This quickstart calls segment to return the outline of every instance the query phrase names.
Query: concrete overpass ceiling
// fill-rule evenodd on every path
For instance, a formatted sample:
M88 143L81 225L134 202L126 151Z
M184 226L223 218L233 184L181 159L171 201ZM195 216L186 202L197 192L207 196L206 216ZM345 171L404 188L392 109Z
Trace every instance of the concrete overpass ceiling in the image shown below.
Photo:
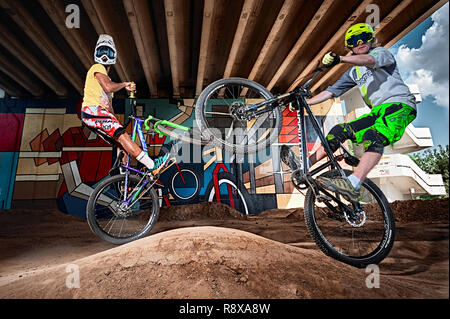
M0 87L13 97L81 97L86 71L93 62L93 50L99 34L107 33L113 36L119 53L118 61L110 76L115 81L134 80L138 85L139 96L157 98L194 98L211 82L224 77L239 76L257 81L275 92L284 92L303 82L306 74L312 69L325 53L332 50L342 55L348 54L343 46L344 31L352 24L365 21L370 12L366 11L368 4L376 4L380 11L380 24L376 31L380 44L389 47L447 2L442 0L328 0L318 1L296 0L35 0L0 0ZM349 66L341 65L326 72L314 84L313 89L319 91L333 83ZM67 16L66 7L71 4L76 4L80 11L80 28L67 29L65 22Z

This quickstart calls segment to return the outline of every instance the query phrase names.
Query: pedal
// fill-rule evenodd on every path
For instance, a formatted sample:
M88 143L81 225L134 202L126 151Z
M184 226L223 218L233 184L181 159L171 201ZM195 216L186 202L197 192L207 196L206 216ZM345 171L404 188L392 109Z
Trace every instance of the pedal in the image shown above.
M283 162L284 163L289 167L290 167L292 171L294 171L298 169L298 165L296 162L294 153L290 150L290 148L285 145L282 145L281 148L280 153L280 157Z
M289 149L286 145L282 145L281 148L280 153L280 157L283 163L287 165L287 166L291 166L289 164Z
M293 171L292 171L291 175L291 179L295 179L296 180L298 184L306 184L307 182L308 177L299 170L298 168Z

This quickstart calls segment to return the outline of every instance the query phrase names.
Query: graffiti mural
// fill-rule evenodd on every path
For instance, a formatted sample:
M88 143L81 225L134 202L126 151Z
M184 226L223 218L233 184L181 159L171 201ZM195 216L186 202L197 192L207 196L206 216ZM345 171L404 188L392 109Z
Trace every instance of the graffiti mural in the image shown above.
M107 176L116 156L116 151L114 147L89 130L82 127L79 115L81 101L70 99L58 100L0 100L0 120L7 125L0 127L0 168L2 172L0 179L0 208L7 209L21 201L55 200L61 212L84 217L86 202L96 185ZM167 186L167 191L160 193L161 205L177 205L202 201L218 201L234 207L244 213L258 213L266 209L298 207L302 204L302 195L292 187L287 169L279 158L279 147L284 144L292 147L295 152L298 148L297 119L296 114L286 109L283 113L283 126L278 142L269 149L265 157L239 159L214 146L195 147L191 145L183 145L182 150L190 154L182 157L182 161L161 176L160 183ZM194 112L195 100L191 99L172 101L165 99L137 100L137 115L143 117L151 115L190 127L196 126ZM149 156L160 157L163 146L171 142L170 138L153 133L146 135L146 141L149 146ZM119 121L125 124L131 111L129 100L114 99L113 104ZM185 201L180 194L189 191L189 186L182 175L183 169L198 182L199 189L194 198ZM307 127L308 148L311 152L319 145L311 127ZM324 124L330 121L330 116L326 116L332 108L330 106L319 112L317 119ZM181 187L181 193L176 194L170 190L176 177ZM331 120L336 122L336 116L332 115ZM130 134L131 125L127 129Z

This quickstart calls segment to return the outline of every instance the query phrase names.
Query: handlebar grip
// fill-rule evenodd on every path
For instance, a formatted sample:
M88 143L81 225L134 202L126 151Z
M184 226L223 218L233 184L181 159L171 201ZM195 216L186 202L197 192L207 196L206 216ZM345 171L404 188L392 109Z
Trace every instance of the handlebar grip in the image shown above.
M135 93L134 91L130 91L129 96L129 98L134 99L135 97ZM133 82L131 82L131 86L134 87L135 87L135 83Z

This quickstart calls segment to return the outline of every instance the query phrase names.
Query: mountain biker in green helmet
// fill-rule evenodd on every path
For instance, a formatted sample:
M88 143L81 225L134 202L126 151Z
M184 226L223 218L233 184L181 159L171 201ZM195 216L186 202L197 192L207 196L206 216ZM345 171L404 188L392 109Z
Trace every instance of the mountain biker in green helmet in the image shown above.
M368 174L378 163L381 158L385 146L392 145L402 137L406 128L416 117L416 102L415 98L401 78L394 55L383 47L374 45L376 40L373 28L365 23L359 23L350 27L345 34L345 47L353 53L349 56L340 56L333 52L327 53L323 58L322 63L328 68L343 62L352 65L341 77L337 82L313 97L307 100L308 104L313 105L334 97L338 97L357 85L366 105L371 108L371 112L347 123L338 124L331 129L326 138L333 152L339 148L339 144L349 139L356 144L363 144L364 152L359 164L351 175L346 178L332 178L318 177L317 181L326 189L346 195L350 200L357 200L362 182ZM318 161L327 156L322 145L316 152L309 157L309 165L313 165Z

